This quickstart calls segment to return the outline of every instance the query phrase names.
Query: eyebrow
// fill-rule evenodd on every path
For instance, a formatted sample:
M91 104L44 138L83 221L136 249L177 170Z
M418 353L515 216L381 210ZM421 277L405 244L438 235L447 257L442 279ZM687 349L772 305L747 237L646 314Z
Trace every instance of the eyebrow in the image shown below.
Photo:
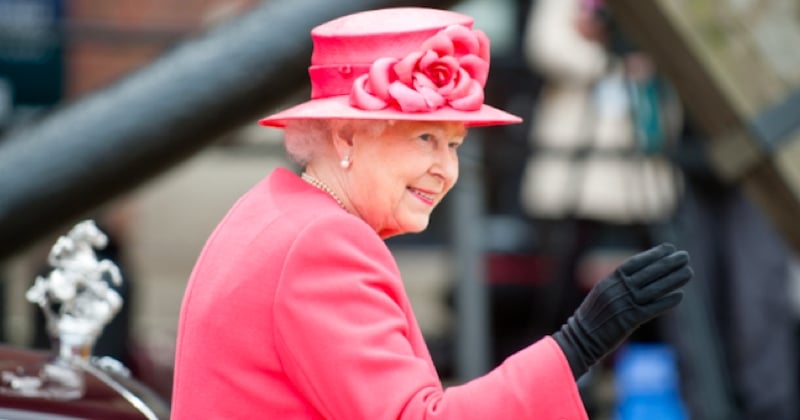
M468 128L462 125L460 129L460 130L453 132L452 137L464 138L467 136L468 132ZM446 134L450 131L449 130L437 127L437 131L439 131L441 135L442 134Z
M425 132L433 135L438 138L443 139L447 137L464 139L468 133L468 128L462 125L460 130L453 133L452 136L449 136L450 131L437 124L431 124L431 125L421 128L417 131L421 132Z

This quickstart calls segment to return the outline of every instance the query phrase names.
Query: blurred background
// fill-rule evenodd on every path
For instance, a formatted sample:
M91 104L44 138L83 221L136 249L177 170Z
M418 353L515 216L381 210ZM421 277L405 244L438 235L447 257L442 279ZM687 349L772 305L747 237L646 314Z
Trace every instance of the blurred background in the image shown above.
M126 280L120 290L127 304L98 342L94 352L119 358L145 383L169 399L176 326L183 290L197 254L213 228L237 198L277 166L293 166L284 157L280 131L256 126L258 117L308 97L306 70L311 47L308 30L333 17L370 8L413 5L452 8L471 15L492 40L492 67L486 102L524 117L524 124L472 130L462 151L460 183L435 214L427 232L389 240L441 377L448 383L460 383L486 372L514 351L559 328L593 285L631 254L666 240L690 251L696 275L679 309L641 328L622 348L578 381L592 419L800 419L797 345L800 308L800 222L800 5L794 0L655 0L649 3L632 0L295 1L217 0L0 0L0 340L11 346L48 348L38 309L23 297L37 275L47 272L46 255L56 238L83 218L94 218L113 241L102 255L119 263Z

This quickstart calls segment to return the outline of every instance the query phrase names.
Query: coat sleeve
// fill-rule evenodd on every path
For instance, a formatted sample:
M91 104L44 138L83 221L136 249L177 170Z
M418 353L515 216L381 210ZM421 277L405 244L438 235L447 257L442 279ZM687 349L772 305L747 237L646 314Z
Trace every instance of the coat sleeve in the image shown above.
M427 355L420 356L411 345L407 298L393 259L383 242L362 222L351 217L336 217L317 221L306 227L297 237L286 259L274 305L275 340L284 370L297 389L322 416L329 419L482 419L490 418L585 419L586 415L568 365L559 347L551 338L546 338L512 356L486 376L444 391Z

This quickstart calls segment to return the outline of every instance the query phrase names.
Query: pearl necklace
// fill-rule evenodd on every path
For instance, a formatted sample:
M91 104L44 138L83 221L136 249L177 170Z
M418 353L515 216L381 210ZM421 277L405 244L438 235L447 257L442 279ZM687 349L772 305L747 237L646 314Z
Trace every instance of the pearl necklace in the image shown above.
M304 171L301 175L302 179L311 185L327 193L338 203L340 207L346 210L346 208L344 204L328 186L321 181L309 174Z

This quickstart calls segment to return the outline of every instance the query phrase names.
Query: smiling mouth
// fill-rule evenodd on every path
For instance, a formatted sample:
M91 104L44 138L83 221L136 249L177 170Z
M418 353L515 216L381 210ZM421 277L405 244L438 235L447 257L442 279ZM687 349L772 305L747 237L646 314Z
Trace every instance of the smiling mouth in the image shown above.
M414 188L408 187L407 190L422 201L427 204L432 205L435 201L435 195L430 193L423 192Z

